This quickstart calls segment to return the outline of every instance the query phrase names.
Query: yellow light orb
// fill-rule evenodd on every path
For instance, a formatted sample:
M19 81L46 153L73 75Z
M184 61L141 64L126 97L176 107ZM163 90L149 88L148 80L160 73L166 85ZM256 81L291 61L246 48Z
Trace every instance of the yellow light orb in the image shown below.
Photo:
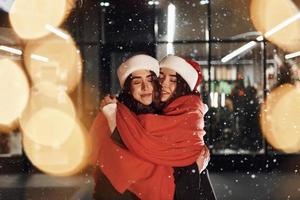
M86 131L82 125L76 120L74 122L75 126L69 138L62 144L58 146L46 146L38 144L28 138L25 133L23 137L23 144L24 150L26 154L34 166L46 173L57 176L67 176L72 175L79 172L87 163L88 148L87 143L86 135Z
M70 11L71 7L75 4L68 0L42 0L44 1L38 0L15 0L13 4L9 13L9 17L11 24L15 31L21 38L26 39L36 39L45 36L51 32L45 27L48 25L55 27L59 27Z
M68 17L72 10L73 9L76 7L76 1L74 0L67 0L67 4L66 8L65 17L66 19Z
M9 133L18 126L18 118L25 108L27 103L29 99L29 84L25 74L20 65L13 61L8 59L0 59L0 119L0 131Z
M289 84L285 84L274 90L269 94L261 108L261 118L260 120L263 133L267 140L274 148L279 149L285 152L290 153L298 152L300 149L300 120L299 116L300 114L300 93L299 89Z
M299 11L296 5L290 0L252 0L250 7L250 13L251 19L256 29L263 34L265 33L294 15L298 14ZM292 23L268 37L267 39L281 48L286 51L290 52L299 51L300 49L300 21L297 20Z
M71 133L74 128L74 119L76 114L74 106L71 100L67 94L63 90L56 86L52 84L47 83L43 83L35 86L32 88L30 100L27 106L20 119L20 124L24 134L33 141L38 144L50 146L58 146L65 142L69 138Z
M82 71L82 62L81 58L80 53L77 49L73 40L71 36L63 32L68 37L65 39L53 34L39 40L32 41L28 42L25 48L24 55L25 64L31 78L34 84L42 82L50 82L54 84L64 86L68 92L72 91L77 86L81 79Z

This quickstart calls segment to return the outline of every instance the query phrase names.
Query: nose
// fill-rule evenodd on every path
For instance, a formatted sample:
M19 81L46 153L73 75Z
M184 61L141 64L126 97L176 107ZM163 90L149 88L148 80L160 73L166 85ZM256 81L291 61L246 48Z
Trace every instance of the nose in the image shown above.
M165 78L161 80L160 83L163 88L166 88L168 86L168 82L166 78Z
M150 86L151 83L146 81L143 81L142 84L142 90L147 90Z

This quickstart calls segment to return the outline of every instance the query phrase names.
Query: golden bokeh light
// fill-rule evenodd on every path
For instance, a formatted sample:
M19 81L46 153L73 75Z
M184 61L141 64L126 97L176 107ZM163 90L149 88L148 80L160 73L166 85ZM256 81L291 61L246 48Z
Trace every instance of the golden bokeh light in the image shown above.
M9 132L18 127L18 118L25 108L27 103L29 99L29 84L26 75L20 65L19 65L14 61L7 59L0 59L0 119L0 132Z
M80 120L85 126L88 130L99 111L99 106L100 98L102 95L99 87L96 86L96 84L92 84L87 81L83 82L80 82L80 83L76 89L71 93L69 95L73 101L77 111L77 115Z
M300 103L300 89L290 84L282 85L271 92L267 97L261 108L261 116L260 121L264 136L271 145L275 148L283 151L289 153L299 152L300 148Z
M252 22L257 30L263 34L275 27L289 18L296 15L299 11L296 5L290 0L252 0L250 7L250 14ZM290 52L299 51L300 49L300 21L296 20L284 28L273 34L267 38L267 39L281 48L286 51Z
M34 166L46 173L57 176L69 176L79 172L87 164L88 148L85 128L76 120L74 122L75 126L67 140L62 144L58 146L46 146L38 144L31 140L24 133L23 138L23 144L24 150L26 154Z
M24 134L34 142L38 144L51 146L58 146L65 142L70 136L75 125L74 120L76 116L75 109L73 103L67 94L59 87L55 85L48 83L42 83L37 85L32 88L29 102L25 110L20 118L20 124Z
M26 39L36 39L45 36L50 33L50 30L45 27L48 25L55 27L59 27L63 21L69 13L75 3L71 0L42 0L44 1L38 0L15 0L10 10L9 15L10 22L15 31L21 38Z
M76 0L67 0L67 2L65 14L65 18L67 18L72 11L76 6Z
M42 82L50 82L54 84L64 86L68 92L72 91L77 86L81 79L82 71L82 62L80 53L77 49L75 44L71 36L69 36L66 32L62 32L67 38L63 38L53 34L39 40L32 41L28 42L25 48L24 53L24 59L26 67L33 82L35 84Z

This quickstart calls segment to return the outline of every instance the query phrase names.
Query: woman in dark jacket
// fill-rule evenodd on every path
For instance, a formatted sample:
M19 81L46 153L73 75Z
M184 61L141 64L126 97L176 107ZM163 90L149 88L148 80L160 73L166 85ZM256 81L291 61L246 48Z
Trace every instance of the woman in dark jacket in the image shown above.
M176 99L182 96L191 95L195 95L200 97L200 92L197 90L200 86L202 79L202 75L200 65L194 61L190 60L185 60L179 57L170 55L162 59L160 63L160 71L161 97L161 103L163 108L167 106ZM197 162L189 166L181 167L174 167L174 175L176 186L174 200L187 200L216 199L212 186L210 182L208 171L205 169L208 163L209 159L209 152L207 148L207 152L203 152L203 158L206 159L205 166L201 166L201 162ZM201 160L201 157L197 160L197 161Z

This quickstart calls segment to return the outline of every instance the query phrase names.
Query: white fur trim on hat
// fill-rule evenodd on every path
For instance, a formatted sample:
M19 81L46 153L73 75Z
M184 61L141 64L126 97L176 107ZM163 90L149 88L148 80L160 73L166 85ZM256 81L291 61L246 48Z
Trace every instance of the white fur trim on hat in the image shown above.
M198 78L198 74L196 70L196 69L187 62L182 58L177 56L172 55L168 55L161 60L159 64L160 66L160 68L166 68L174 70L177 73L186 81L192 91L193 91L197 82Z
M111 133L113 133L113 132L116 127L116 116L117 104L115 103L111 103L109 104L108 104L102 108L102 111L108 122L108 123Z
M159 65L158 61L154 58L150 56L142 54L138 55L137 55L130 58L120 65L120 66L117 71L117 73L121 87L123 87L126 79L129 75L135 71L142 70L149 70L154 72L157 76L158 78L159 74Z

